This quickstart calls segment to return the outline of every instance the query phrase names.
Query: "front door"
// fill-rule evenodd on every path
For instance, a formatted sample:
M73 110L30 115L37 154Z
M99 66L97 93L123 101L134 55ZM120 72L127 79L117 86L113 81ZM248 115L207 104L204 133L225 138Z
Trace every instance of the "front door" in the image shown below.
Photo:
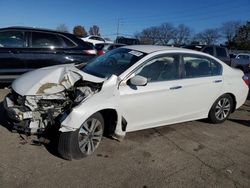
M179 61L180 55L167 55L162 55L152 59L146 63L140 68L135 71L134 75L139 75L147 78L148 82L146 86L138 86L136 87L129 84L129 80L126 82L122 82L119 88L121 98L120 99L121 112L128 123L127 131L131 131L143 129L152 127L156 126L165 125L166 123L176 121L180 115L179 112L180 107L183 105L183 98L182 87L180 84L179 64L180 60Z

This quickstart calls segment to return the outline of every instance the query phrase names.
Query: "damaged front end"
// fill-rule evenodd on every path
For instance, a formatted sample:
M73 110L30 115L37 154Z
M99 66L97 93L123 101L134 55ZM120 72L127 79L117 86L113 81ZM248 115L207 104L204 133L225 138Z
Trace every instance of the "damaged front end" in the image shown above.
M34 90L33 93L31 92L26 95L21 95L13 88L11 92L7 96L4 102L4 106L6 110L10 124L13 125L13 129L23 132L27 134L39 134L43 133L47 126L56 124L56 122L65 117L71 110L73 108L81 103L93 95L101 90L102 83L96 83L88 81L83 80L80 74L65 70L60 77L57 82L48 82L43 79L43 83L39 82L39 87L35 86L35 90L33 84L32 86Z

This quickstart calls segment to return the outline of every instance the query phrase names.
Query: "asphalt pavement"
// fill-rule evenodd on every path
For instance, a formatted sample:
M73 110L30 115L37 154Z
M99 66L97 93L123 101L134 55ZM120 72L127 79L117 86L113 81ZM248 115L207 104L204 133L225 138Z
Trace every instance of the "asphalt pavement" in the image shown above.
M209 187L250 187L250 100L249 100L239 109L224 123L216 125L210 124L205 121L195 121L135 132L127 134L123 142L119 142L106 138L104 138L98 149L92 156L79 160L71 161L67 161L60 158L53 149L43 146L39 146L32 144L32 139L9 131L4 123L3 108L0 109L1 116L0 123L0 187L23 187L27 188L44 187L91 187L95 188L102 187L114 188L121 187L125 188L130 187L147 188L154 187L190 187L194 188ZM0 101L6 94L8 90L0 90Z

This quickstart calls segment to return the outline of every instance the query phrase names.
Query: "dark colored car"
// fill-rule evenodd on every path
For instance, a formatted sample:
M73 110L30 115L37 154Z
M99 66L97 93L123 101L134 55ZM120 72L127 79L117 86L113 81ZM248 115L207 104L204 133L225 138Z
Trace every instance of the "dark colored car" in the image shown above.
M101 44L96 44L95 47L97 51L97 54L100 55L101 55L113 49L118 48L125 45L125 44L109 43L99 43Z
M238 54L234 57L236 58L231 59L232 63L232 67L234 67L240 69L245 73L249 73L250 71L250 54L245 53L242 53Z
M211 45L186 45L188 46L183 46L183 48L184 48L200 51L211 55L219 59L225 63L231 66L231 59L229 55L229 53L227 49L227 48L221 46Z
M120 43L128 45L139 45L140 43L140 41L138 39L134 38L129 38L120 36L116 38L115 43Z
M88 61L97 55L93 45L84 41L72 34L45 29L41 29L24 27L10 27L0 29L0 82L5 83L11 82L20 75L28 71L39 68L49 66L72 63L76 64L86 62Z

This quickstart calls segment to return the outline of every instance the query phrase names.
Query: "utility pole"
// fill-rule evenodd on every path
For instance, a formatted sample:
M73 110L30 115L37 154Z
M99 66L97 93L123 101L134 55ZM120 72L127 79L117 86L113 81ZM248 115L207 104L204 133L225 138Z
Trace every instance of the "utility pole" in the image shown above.
M117 23L117 34L116 32L117 38L119 36L120 22L120 18L118 18Z

